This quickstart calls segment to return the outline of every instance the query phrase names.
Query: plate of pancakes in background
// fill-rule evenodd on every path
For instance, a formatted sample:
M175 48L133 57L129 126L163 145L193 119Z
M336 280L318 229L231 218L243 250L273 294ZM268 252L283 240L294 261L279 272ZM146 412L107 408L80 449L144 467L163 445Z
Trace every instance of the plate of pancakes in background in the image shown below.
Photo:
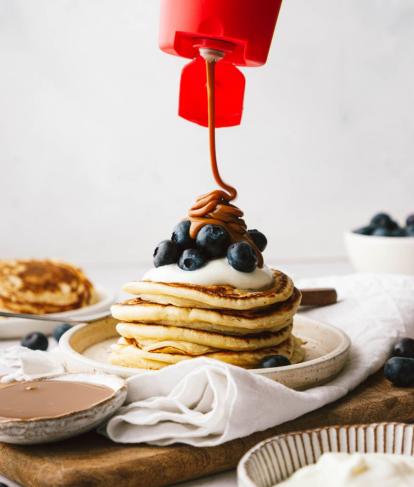
M8 260L0 261L0 311L40 315L46 314L61 319L63 323L66 318L79 318L106 311L115 301L116 297L114 292L101 286L95 286L88 280L83 271L72 264L55 259L38 260L34 259L27 259L23 260ZM57 323L45 321L16 318L8 318L0 317L0 339L20 338L31 332L37 331L46 334L51 334Z
M72 372L84 372L93 370L113 373L125 378L148 371L155 371L195 357L207 357L245 368L297 390L301 390L325 383L337 376L344 366L350 351L350 339L345 333L331 325L296 314L301 300L301 293L295 288L291 279L280 271L272 271L274 276L273 284L269 289L258 291L239 290L231 286L203 286L179 283L164 283L149 281L134 281L125 285L122 289L138 297L111 306L113 316L93 323L76 326L63 335L59 344L67 369ZM260 363L268 356L281 356L288 358L291 366L261 368Z

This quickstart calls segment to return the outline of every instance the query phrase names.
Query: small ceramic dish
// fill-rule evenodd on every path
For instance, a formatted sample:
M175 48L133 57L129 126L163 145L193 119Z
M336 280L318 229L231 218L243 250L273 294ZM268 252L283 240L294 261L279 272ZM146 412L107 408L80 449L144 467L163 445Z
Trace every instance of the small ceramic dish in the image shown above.
M77 374L66 374L38 379L38 381L75 381L106 386L113 389L113 394L108 398L85 410L73 412L56 417L48 417L25 420L12 420L5 422L0 422L0 442L16 444L37 444L53 442L73 437L96 428L100 424L110 417L123 403L126 397L127 391L126 381L116 376L102 373L79 373Z
M246 453L240 461L237 470L238 487L269 487L277 485L287 479L300 468L316 463L320 456L325 452L366 453L384 453L400 455L413 455L414 447L414 425L399 423L380 423L363 425L336 426L282 435L268 439L258 444Z
M250 372L258 374L281 383L293 389L302 390L328 382L338 375L346 363L350 350L351 343L349 337L343 332L334 326L297 314L294 319L293 333L307 342L305 346L306 352L306 357L304 362L290 366L261 369L251 369ZM120 338L116 330L117 319L108 318L93 323L75 326L64 334L60 340L59 345L60 351L65 361L66 369L72 372L99 371L115 374L125 378L148 371L142 369L112 365L108 360L111 351L110 347Z
M0 339L7 339L20 338L32 332L41 332L49 336L58 324L53 322L16 318L0 318ZM116 301L116 293L110 289L100 286L95 286L98 297L98 303L78 309L59 313L49 314L50 317L57 317L63 321L71 317L78 319L84 316L89 316L109 310L110 306Z
M345 244L349 259L357 271L368 273L376 273L397 274L414 275L414 237L386 237L363 235L352 232L346 232L344 236Z

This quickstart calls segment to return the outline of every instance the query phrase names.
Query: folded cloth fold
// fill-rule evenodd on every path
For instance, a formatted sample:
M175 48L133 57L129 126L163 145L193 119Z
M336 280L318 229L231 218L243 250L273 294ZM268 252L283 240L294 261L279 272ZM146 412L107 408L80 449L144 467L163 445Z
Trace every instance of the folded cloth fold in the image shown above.
M18 369L1 378L1 383L8 383L16 381L20 381L29 380L51 375L55 375L65 373L65 368L62 359L58 353L51 353L40 351L34 351L22 346L14 346L7 349L0 349L0 364L12 369L15 368Z
M342 329L350 336L352 343L351 353L347 364L340 375L328 384L301 392L292 390L282 385L238 367L205 358L192 359L155 372L147 372L129 379L126 403L99 431L114 441L124 443L135 443L144 442L156 445L169 445L176 442L197 446L213 446L266 429L296 418L344 396L384 364L395 341L406 336L414 337L414 278L405 276L363 275L354 275L300 280L296 285L303 288L320 287L335 287L338 292L339 302L331 306L301 311L308 316L328 322Z

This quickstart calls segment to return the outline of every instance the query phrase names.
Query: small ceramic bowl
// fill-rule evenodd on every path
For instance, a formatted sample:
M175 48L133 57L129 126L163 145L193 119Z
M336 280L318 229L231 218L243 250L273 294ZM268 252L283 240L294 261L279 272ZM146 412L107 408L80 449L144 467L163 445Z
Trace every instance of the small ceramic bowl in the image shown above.
M358 272L375 273L400 274L414 275L414 237L383 237L362 235L351 232L346 232L344 236L345 244L348 256L351 262Z
M414 425L398 423L382 423L363 425L336 426L277 436L261 442L246 453L239 463L237 470L238 487L270 487L281 483L302 467L316 463L320 456L325 452L366 453L384 453L400 455L413 455L414 445Z
M53 380L66 381L75 381L107 386L113 390L113 395L88 409L63 415L53 418L48 417L18 421L12 420L0 423L0 442L16 444L37 444L53 442L76 436L96 428L113 414L123 403L126 397L127 391L126 381L114 375L102 373L79 373L75 374L66 374L38 379L38 381L49 381Z

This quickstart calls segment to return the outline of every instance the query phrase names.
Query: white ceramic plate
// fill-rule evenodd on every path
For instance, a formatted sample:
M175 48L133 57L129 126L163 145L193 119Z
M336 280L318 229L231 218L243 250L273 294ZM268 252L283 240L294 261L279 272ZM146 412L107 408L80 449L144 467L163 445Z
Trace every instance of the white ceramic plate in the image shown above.
M258 444L246 453L240 461L237 470L238 487L269 487L277 485L285 480L300 468L315 463L324 452L340 452L351 453L355 452L368 453L382 453L404 455L413 455L414 445L414 426L400 423L382 423L378 424L339 426L329 427L277 436L266 440ZM327 487L330 482L326 482Z
M303 363L280 368L254 369L250 372L262 375L297 390L301 390L325 383L337 376L345 364L349 354L351 342L349 338L345 333L333 326L301 315L296 315L294 321L294 334L307 341L306 348L307 354ZM110 318L93 323L84 325L78 325L64 334L60 340L59 345L68 370L72 372L99 371L115 374L125 378L142 373L147 371L142 369L111 365L108 361L109 354L111 353L110 346L119 339L115 326L119 320Z
M40 332L47 335L51 334L58 323L36 320L32 320L17 318L0 318L0 339L22 338L29 333L34 332ZM53 317L59 317L63 323L65 319L71 317L76 319L95 314L109 310L110 306L116 301L116 293L109 289L101 286L95 286L98 297L98 303L75 310L52 314L47 315Z
M49 417L17 421L13 420L0 423L0 441L15 444L37 444L53 442L76 436L96 428L100 424L111 416L123 403L126 397L127 391L126 381L114 375L102 374L80 373L78 374L65 374L57 376L37 379L39 381L57 380L62 381L75 381L103 385L113 389L113 394L108 398L85 410L70 413L53 418Z

